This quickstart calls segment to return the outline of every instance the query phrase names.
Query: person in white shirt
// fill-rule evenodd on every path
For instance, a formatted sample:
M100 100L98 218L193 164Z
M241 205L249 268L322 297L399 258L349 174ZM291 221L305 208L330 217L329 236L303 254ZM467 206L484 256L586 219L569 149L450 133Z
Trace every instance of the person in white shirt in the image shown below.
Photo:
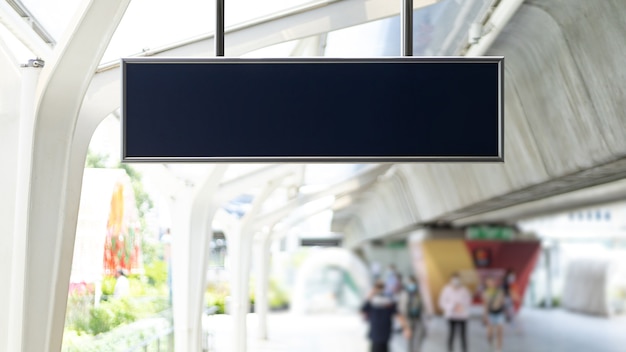
M462 284L458 273L454 273L451 278L450 282L445 286L439 298L439 305L449 323L448 350L452 352L456 330L458 329L460 333L462 351L467 352L466 324L469 317L469 313L471 304L471 292Z
M116 273L116 282L114 290L114 298L118 299L124 297L128 295L130 291L130 287L129 282L123 269L119 269Z

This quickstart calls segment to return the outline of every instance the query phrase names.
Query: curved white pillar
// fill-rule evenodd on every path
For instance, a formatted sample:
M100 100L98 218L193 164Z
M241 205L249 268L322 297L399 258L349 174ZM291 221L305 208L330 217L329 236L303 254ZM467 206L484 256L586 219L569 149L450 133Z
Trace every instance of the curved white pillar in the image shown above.
M269 309L269 296L268 298L269 284L270 264L271 254L270 249L272 241L271 231L270 233L263 233L259 240L255 242L256 250L256 278L255 301L255 313L257 314L258 322L258 337L262 340L268 340L268 330L267 317Z
M0 266L4 269L6 280L11 280L12 272L12 265L14 230L15 198L15 192L17 180L17 171L19 158L17 153L18 145L21 82L18 67L13 65L13 60L0 47L0 98L0 158L3 170L0 174L0 221L3 226L3 230L0 234L0 239L3 244L0 248ZM11 324L8 318L11 305L11 287L0 291L0 317L4 317L0 322L0 350L4 351L8 350L7 341Z
M235 352L245 352L247 349L247 314L250 308L249 295L249 287L250 269L252 262L252 254L254 234L257 229L252 220L256 217L267 197L273 193L280 185L282 180L285 176L269 181L258 196L256 196L251 208L240 221L235 221L225 232L228 242L229 269L231 280L231 301L230 312L232 317L233 329L230 351Z
M171 253L172 287L172 298L175 342L175 350L190 351L195 351L190 349L193 341L188 307L189 297L188 290L189 292L188 274L190 267L189 262L186 257L190 251L191 225L191 212L193 201L193 189L189 188L182 191L177 195L175 200L170 204L172 225L171 233L172 237Z
M171 206L173 226L172 231L172 284L175 345L175 351L201 351L201 319L204 308L204 294L206 286L206 272L210 250L209 246L212 236L212 229L211 224L216 208L214 204L215 195L227 166L219 165L213 168L200 189L188 188L179 193Z
M70 169L71 150L79 110L88 86L103 53L130 0L86 0L70 26L72 30L57 47L55 57L47 63L43 70L38 87L38 103L36 111L27 207L28 220L26 231L16 235L25 238L26 251L22 271L12 271L16 274L23 275L22 285L15 289L23 291L23 299L9 318L14 331L9 336L8 351L59 351L61 347L77 215L77 199L70 199L69 192L80 192L76 185L70 183L70 174L82 171Z
M27 237L23 235L27 231L28 221L29 184L31 172L31 162L35 116L35 109L36 89L41 69L37 67L25 67L21 68L22 82L20 96L20 117L17 152L19 157L16 170L14 229L12 243L12 255L10 286L10 302L9 315L11 322L8 332L9 336L20 336L23 321L22 310L25 303L24 298L26 288L24 284L28 244ZM16 345L8 344L10 349L16 348Z
M252 239L250 234L240 222L237 222L225 233L228 243L229 268L230 282L230 314L232 318L233 332L231 339L230 351L235 352L245 352L247 349L247 314L250 308L249 301L249 279L252 251Z

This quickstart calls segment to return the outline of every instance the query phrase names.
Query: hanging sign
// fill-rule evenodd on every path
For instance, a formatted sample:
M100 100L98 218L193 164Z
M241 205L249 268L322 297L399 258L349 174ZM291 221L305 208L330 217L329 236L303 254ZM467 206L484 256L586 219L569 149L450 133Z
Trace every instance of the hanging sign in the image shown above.
M148 161L161 162L239 162L413 162L418 161L503 162L503 57L466 58L462 57L398 57L370 59L295 58L283 59L244 59L222 58L190 59L155 58L130 58L122 60L123 87L122 122L122 159L126 162Z

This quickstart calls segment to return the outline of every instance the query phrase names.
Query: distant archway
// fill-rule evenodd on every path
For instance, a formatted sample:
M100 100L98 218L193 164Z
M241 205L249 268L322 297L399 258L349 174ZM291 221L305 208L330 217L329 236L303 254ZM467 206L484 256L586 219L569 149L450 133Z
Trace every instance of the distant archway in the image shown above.
M371 287L370 275L367 267L360 258L350 251L342 248L325 248L313 252L305 261L298 271L292 297L291 308L294 313L310 313L316 311L324 311L333 310L340 307L349 308L355 308L365 296ZM317 292L311 288L319 287ZM325 285L325 290L319 286Z

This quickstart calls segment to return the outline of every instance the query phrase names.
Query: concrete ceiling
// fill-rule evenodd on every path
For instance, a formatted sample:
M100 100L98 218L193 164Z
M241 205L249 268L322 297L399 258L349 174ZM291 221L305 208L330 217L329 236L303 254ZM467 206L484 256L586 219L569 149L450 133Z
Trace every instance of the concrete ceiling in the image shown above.
M626 178L626 66L623 61L626 56L626 8L620 0L597 2L574 0L566 2L555 0L535 0L523 4L494 43L487 55L505 55L505 164L423 164L395 165L397 171L390 181L380 182L370 192L378 195L345 207L337 217L333 231L342 230L354 243L406 231L420 225L439 222L465 224L475 221L507 222L534 214L593 204L608 198L604 192L587 192L570 204L564 200L556 207L553 200L540 203L536 201ZM532 213L517 205L534 204ZM620 193L613 192L612 201Z

